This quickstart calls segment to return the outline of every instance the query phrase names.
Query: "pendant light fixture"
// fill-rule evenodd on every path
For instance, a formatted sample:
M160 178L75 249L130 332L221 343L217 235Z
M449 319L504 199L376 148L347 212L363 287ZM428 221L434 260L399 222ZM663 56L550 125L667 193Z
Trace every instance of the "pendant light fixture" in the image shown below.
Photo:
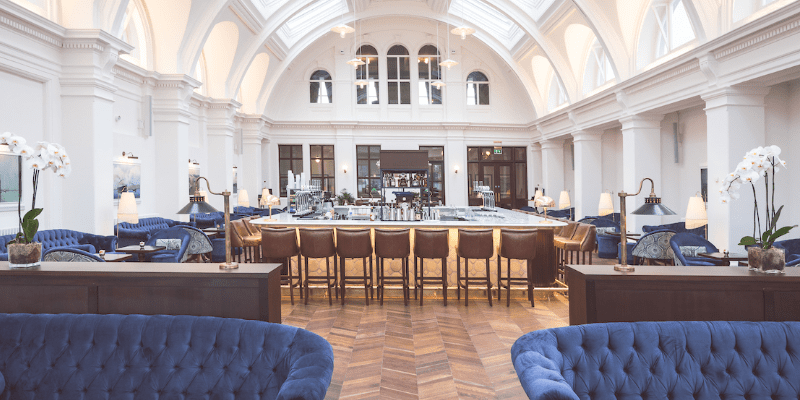
M358 51L359 49L357 45L357 35L354 34L354 58L348 61L347 60L347 64L352 65L356 69L361 65L366 64L361 59L357 57ZM356 15L355 6L353 7L354 21L354 28L357 22ZM355 32L355 28L353 31Z
M458 65L458 62L455 61L449 58L450 56L450 35L447 35L448 39L447 44L447 50L448 58L444 61L439 64L446 67L449 71L452 66ZM447 28L449 31L449 21L447 24Z
M461 26L454 28L451 32L452 34L460 36L462 40L465 40L467 35L471 35L471 34L475 33L475 29L466 26L464 22L464 0L460 0L461 6Z
M439 71L439 75L438 79L432 82L431 85L435 87L440 90L443 87L447 85L441 80L441 63L436 67ZM436 40L437 38L436 44L437 60L441 55L439 49L438 43L439 41L439 27L438 29L439 23L437 19L436 24L437 22L436 33Z
M355 29L346 24L342 21L340 24L335 26L331 28L331 31L339 34L341 38L345 38L346 34L355 32ZM342 20L343 20L343 16L344 14L344 10L343 8L341 15ZM347 7L345 2L345 8Z
M356 66L356 81L353 83L357 86L362 89L370 83L363 77L360 79L358 79L358 74L357 70L358 66ZM367 62L362 61L361 59L357 57L361 46L360 44L357 44L356 58L362 63L358 65L370 64L368 63L369 58L366 56ZM363 35L363 21L361 27L362 31L361 32ZM357 31L356 35L360 38L360 36ZM357 26L354 21L354 26L358 27ZM365 74L368 73L365 69Z

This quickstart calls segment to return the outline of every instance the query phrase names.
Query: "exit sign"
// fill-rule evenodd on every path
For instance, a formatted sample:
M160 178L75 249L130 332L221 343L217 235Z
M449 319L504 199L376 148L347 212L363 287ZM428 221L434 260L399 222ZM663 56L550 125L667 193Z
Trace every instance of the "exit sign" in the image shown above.
M494 154L497 155L502 155L502 148L500 147L495 147L494 150Z

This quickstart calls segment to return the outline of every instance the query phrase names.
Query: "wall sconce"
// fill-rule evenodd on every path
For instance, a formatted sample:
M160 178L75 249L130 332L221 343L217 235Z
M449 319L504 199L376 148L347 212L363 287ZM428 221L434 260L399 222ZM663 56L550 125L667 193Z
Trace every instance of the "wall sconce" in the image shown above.
M457 174L459 171L459 167L460 166L456 165L454 167L454 172Z
M138 159L138 157L134 156L133 153L129 152L127 152L127 153L123 151L122 154L123 157L130 159Z
M346 174L347 172L347 167L348 166L344 165L342 166L343 172L344 173Z

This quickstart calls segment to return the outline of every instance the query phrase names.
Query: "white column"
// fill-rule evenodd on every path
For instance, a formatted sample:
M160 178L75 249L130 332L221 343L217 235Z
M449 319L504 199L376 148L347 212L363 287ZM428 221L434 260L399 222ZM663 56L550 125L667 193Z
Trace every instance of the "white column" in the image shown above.
M645 178L650 178L654 181L656 195L661 196L662 192L661 179L661 144L660 135L662 115L641 114L622 118L623 154L623 187L626 193L636 193L639 189L641 181ZM650 182L645 182L641 193L637 196L627 198L626 207L627 213L627 231L641 233L641 226L646 225L661 225L661 217L653 216L637 216L631 213L644 203L645 199L650 193ZM677 205L664 204L668 207L675 209ZM619 202L618 195L613 201Z
M232 191L233 181L234 151L234 133L236 128L234 118L236 110L241 104L231 99L209 101L208 109L208 157L209 169L208 178L213 192ZM224 211L224 198L220 196L209 196L209 203L220 211ZM236 204L237 197L232 194L230 207L232 211ZM242 166L237 166L237 169L245 170ZM240 177L243 172L239 171Z
M336 141L334 145L335 167L335 187L336 193L331 193L335 196L342 192L345 188L349 193L353 194L357 193L357 163L353 133L353 126L336 127Z
M72 173L63 183L63 196L51 196L51 200L60 198L64 209L62 228L99 234L113 234L113 225L116 214L113 198L113 107L115 87L112 70L118 59L119 54L131 51L131 46L102 31L81 31L67 31L64 43L61 85L62 144L72 160ZM51 201L39 195L36 208L44 208L44 214L40 220L48 218L47 213L55 211ZM52 173L41 173L40 188L48 184L56 176Z
M601 141L602 131L593 131L581 130L572 134L574 146L575 166L575 191L572 198L577 220L587 216L597 215L597 206L602 188L602 146Z
M262 170L263 165L262 158L262 145L263 135L262 131L266 121L259 116L247 116L241 120L241 125L243 132L243 148L242 169L244 173L239 178L239 184L241 189L246 189L249 195L250 206L258 207L258 197L261 193L263 187Z
M445 148L445 160L444 165L446 180L445 184L446 200L447 205L452 206L467 206L469 193L468 175L468 166L466 157L467 153L467 149L464 138L464 131L463 127L447 129L447 140ZM455 172L455 166L458 166L458 173Z
M535 194L536 185L541 185L541 168L542 164L541 159L541 145L537 142L531 142L528 146L527 170L528 200L530 200ZM528 203L525 204L527 207Z
M564 187L564 139L551 139L541 142L542 164L542 186L545 190L545 195L553 199L557 202L560 194Z
M703 96L706 103L707 129L708 193L708 230L710 241L721 249L745 251L738 244L741 237L752 235L753 229L753 207L752 188L744 186L740 190L741 198L721 205L719 195L720 183L728 173L733 171L746 152L756 147L765 145L765 110L764 99L770 88L748 87L728 87L715 90Z

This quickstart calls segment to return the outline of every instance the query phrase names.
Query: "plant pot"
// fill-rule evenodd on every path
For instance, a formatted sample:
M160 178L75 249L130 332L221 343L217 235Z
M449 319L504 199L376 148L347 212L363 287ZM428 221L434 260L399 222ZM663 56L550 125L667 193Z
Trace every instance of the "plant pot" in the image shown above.
M759 247L748 248L748 260L751 270L756 270L760 272L773 274L784 273L785 263L785 250L780 248L773 247L769 249L765 250Z
M9 267L13 269L20 268L27 268L39 266L41 262L42 250L42 243L29 243L27 244L7 244L9 263Z

